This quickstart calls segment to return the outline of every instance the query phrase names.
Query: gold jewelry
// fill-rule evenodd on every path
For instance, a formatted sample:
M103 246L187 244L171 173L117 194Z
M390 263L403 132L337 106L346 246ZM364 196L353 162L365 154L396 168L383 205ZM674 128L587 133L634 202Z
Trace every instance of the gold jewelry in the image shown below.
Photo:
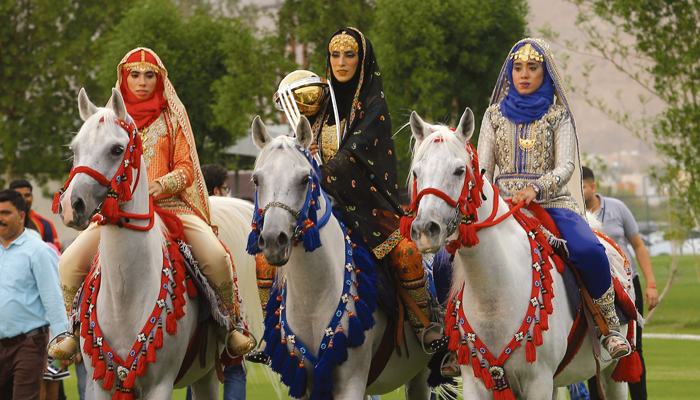
M531 59L539 62L543 62L544 58L530 43L526 43L523 47L520 48L515 52L510 55L510 58L514 60L516 59L520 59L525 62Z
M127 69L128 71L137 70L142 72L149 71L154 71L155 73L159 73L160 69L158 66L146 61L145 58L145 50L141 50L141 61L137 62L133 62L124 64L123 68Z
M328 49L331 53L336 51L341 52L345 50L351 50L357 53L359 49L358 43L353 36L347 34L346 31L342 31L342 33L333 37L330 42Z
M532 139L518 138L518 140L520 147L524 149L528 149L532 148L535 144L536 140L534 139Z

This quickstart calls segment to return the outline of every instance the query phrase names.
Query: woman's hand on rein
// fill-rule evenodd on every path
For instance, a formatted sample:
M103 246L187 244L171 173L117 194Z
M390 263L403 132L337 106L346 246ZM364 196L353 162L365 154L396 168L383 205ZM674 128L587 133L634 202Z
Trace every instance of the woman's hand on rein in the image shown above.
M318 144L315 142L314 142L309 146L308 150L311 152L312 156L313 156L318 152L319 148Z
M516 192L512 199L514 205L517 205L524 200L526 208L530 203L533 200L538 196L532 186L529 186L525 188Z
M164 190L162 185L157 181L153 181L148 183L149 195L150 195L154 197L158 196L162 194Z

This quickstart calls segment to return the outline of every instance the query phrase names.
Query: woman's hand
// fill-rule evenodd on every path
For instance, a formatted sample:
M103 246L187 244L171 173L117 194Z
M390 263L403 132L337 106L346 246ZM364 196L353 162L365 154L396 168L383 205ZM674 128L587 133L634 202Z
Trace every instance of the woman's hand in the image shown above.
M154 197L161 195L164 191L163 187L160 183L156 181L153 181L148 183L149 195L150 195Z
M526 208L530 203L530 202L536 198L537 194L532 186L529 186L525 188L516 192L512 199L514 206L524 201Z
M318 152L319 148L318 144L315 142L313 142L308 148L312 155L313 157Z

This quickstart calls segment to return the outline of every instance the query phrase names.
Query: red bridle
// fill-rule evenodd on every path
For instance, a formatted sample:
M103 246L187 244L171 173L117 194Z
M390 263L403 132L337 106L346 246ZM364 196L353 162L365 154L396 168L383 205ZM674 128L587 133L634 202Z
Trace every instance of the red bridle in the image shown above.
M149 212L145 214L124 213L118 203L130 201L132 197L133 170L136 170L136 184L139 180L141 171L142 142L136 126L133 122L129 124L120 119L116 118L112 121L129 133L129 142L125 151L124 157L117 171L111 180L100 173L89 167L83 166L73 167L68 179L60 191L55 194L52 206L52 213L57 214L61 195L66 191L70 183L77 173L85 173L102 185L108 187L109 191L100 213L103 217L98 222L103 225L111 224L136 230L150 230L154 222L153 214L154 212L152 196L150 199ZM122 218L133 219L150 219L149 226L137 226L121 221ZM99 122L105 122L103 117Z
M494 192L493 207L491 215L484 222L478 222L477 210L481 205L483 193L483 178L480 172L477 154L472 144L468 142L466 148L472 160L471 170L467 169L463 186L461 193L457 200L454 200L442 191L434 188L427 188L417 193L417 181L413 179L413 198L407 214L401 218L400 228L402 234L405 238L410 239L411 226L417 213L420 200L426 195L433 195L440 198L456 209L462 217L459 223L459 234L458 238L449 242L445 247L447 251L453 254L463 246L472 247L480 242L477 233L480 229L498 224L514 212L522 207L524 203L519 204L504 215L496 219L499 203L499 193L496 186L492 185ZM436 138L436 142L444 141L444 138Z

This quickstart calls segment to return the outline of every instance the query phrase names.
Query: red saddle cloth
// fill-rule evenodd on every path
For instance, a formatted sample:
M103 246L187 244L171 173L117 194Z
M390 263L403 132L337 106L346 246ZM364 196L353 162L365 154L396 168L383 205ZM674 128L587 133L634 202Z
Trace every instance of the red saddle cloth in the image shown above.
M569 334L567 351L556 372L555 377L571 362L577 353L586 337L588 330L588 323L583 313L582 302L579 302L576 318ZM633 351L631 355L621 358L613 374L613 378L619 382L624 381L634 383L639 381L642 370L641 361L637 352ZM616 294L616 306L632 321L637 321L637 312L634 304L618 278L610 273ZM531 202L527 209L540 223L546 229L560 240L562 237L554 221L546 210L535 202ZM564 260L565 264L574 274L580 285L581 281L577 271L566 257L566 252L561 249L555 249L556 253ZM630 323L628 327L627 338L634 350L634 343L637 325ZM624 252L608 237L601 232L593 230L597 236L613 246L625 258Z

